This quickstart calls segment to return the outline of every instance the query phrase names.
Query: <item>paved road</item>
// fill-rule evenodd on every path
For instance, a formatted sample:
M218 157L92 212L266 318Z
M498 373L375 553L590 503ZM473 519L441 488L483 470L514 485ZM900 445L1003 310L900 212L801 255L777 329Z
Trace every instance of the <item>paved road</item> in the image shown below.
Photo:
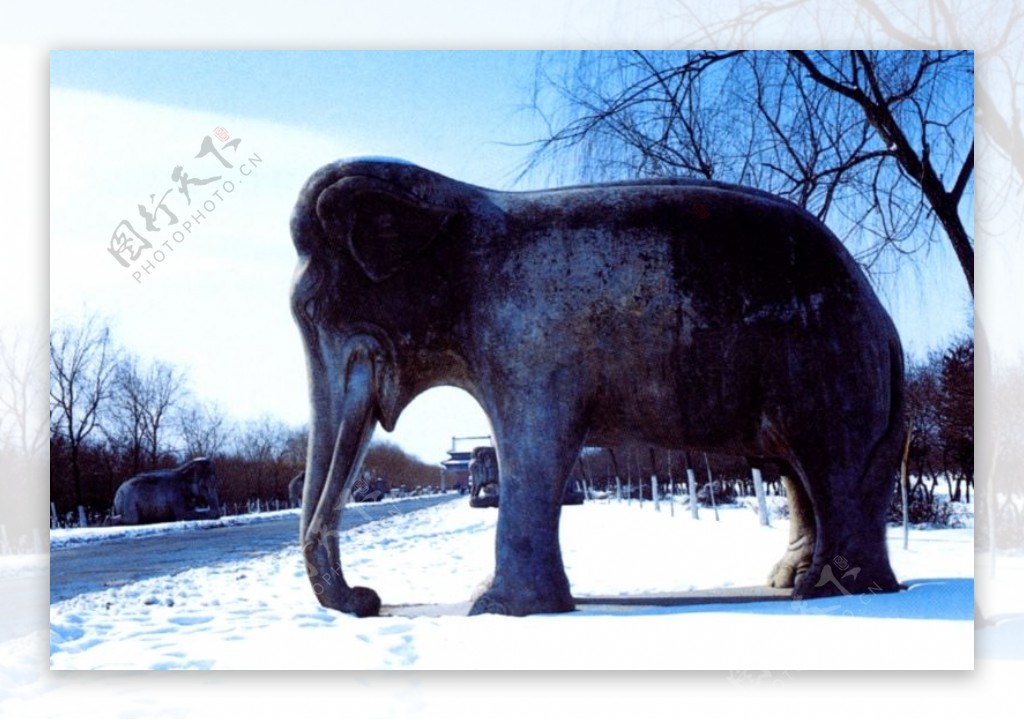
M192 568L237 561L291 547L298 548L298 515L249 524L209 528L144 537L133 537L54 549L50 555L50 604L85 593L128 584L148 578L172 574ZM409 499L394 503L357 504L349 507L343 515L342 530L396 514L403 514L453 500L460 496L450 495Z

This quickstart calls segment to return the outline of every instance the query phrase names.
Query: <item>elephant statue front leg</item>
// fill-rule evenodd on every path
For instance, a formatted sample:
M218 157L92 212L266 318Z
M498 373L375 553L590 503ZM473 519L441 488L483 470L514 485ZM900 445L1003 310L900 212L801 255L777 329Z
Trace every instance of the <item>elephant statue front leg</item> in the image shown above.
M516 616L573 611L575 607L561 556L558 532L562 491L576 453L549 441L523 438L499 443L500 502L496 538L496 562L494 576L490 586L474 603L470 615L489 613Z

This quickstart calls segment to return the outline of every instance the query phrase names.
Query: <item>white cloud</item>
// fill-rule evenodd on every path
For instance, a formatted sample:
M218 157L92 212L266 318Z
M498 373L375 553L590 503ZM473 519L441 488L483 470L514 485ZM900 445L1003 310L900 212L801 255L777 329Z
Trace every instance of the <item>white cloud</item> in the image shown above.
M237 420L268 414L291 424L304 423L308 415L307 382L301 342L289 311L288 296L295 260L287 222L298 191L311 172L329 160L361 153L345 140L251 118L220 115L74 90L55 89L51 95L51 316L79 318L84 309L111 319L116 340L143 357L169 362L187 370L198 398L216 401ZM429 461L442 459L453 434L488 432L482 411L465 394L448 390L433 393L410 408L390 439ZM108 252L111 234L123 219L152 240L154 248L127 269ZM226 169L210 156L195 160L202 139L220 126L240 141L236 154L226 149L223 156L238 167ZM148 233L136 207L171 189L164 202L179 221L173 226L164 212L155 212L159 233ZM222 181L191 188L192 204L188 205L169 176L178 164L193 178L222 177ZM241 177L237 158L259 157L263 162L249 162L250 175ZM179 244L168 236L188 222L192 225ZM236 181L230 194L223 187L223 179ZM151 260L150 272L142 270L145 257ZM156 262L156 249L163 251L163 262Z

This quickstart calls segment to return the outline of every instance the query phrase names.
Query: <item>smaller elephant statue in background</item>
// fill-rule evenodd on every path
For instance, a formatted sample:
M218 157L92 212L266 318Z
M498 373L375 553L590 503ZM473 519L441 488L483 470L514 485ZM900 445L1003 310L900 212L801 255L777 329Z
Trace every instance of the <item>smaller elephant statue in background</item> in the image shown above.
M304 470L291 479L288 485L288 494L289 504L291 508L300 508L302 505L302 497L305 474Z
M483 447L473 448L468 469L470 480L470 507L497 507L499 502L498 465L496 452L493 447Z
M498 507L500 498L498 461L495 448L488 446L473 448L468 468L470 481L470 506L476 508ZM585 495L582 485L576 478L568 477L562 496L562 505L579 505L584 503Z
M220 506L217 487L218 481L212 461L201 456L173 469L152 470L135 476L120 485L114 497L113 521L119 524L129 525L197 519L214 519L220 517Z

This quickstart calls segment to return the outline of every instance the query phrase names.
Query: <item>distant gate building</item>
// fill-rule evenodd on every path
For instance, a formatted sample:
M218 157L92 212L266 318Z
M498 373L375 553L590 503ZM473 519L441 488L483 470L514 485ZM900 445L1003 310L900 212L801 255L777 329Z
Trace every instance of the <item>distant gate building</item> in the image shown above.
M475 444L468 445L463 441L491 441L491 436L472 436L470 437L452 437L452 449L448 451L448 459L441 462L442 470L441 476L442 482L442 491L451 490L458 490L461 494L469 491L469 472L468 468L471 457L472 450Z

